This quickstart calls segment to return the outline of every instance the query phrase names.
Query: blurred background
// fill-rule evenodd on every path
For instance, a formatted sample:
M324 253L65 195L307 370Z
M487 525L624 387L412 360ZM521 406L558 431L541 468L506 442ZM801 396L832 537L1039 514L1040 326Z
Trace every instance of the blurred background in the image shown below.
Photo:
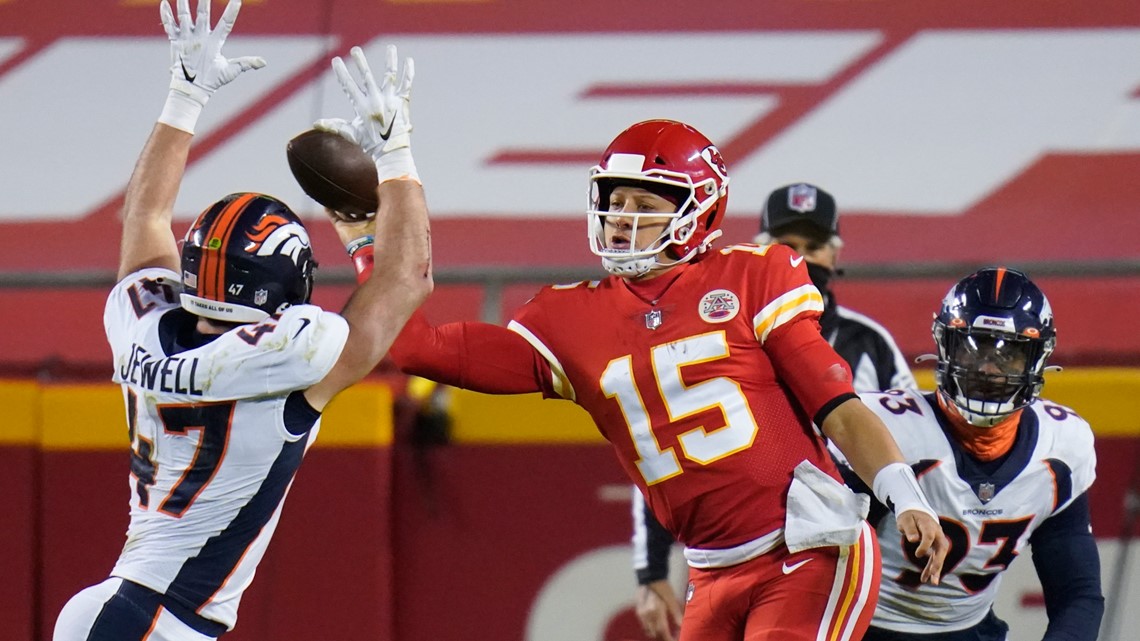
M352 288L350 265L317 208L291 180L283 146L316 118L351 114L327 61L360 43L374 62L389 42L416 60L414 150L432 211L437 290L425 308L434 322L475 319L503 322L543 284L600 277L585 237L586 172L617 132L641 118L666 117L690 122L720 146L732 178L725 242L749 242L768 191L793 181L812 181L837 197L846 274L834 285L839 302L883 323L911 359L931 351L930 319L950 284L980 266L1001 264L1025 270L1051 297L1059 330L1058 348L1043 396L1076 409L1097 431L1099 464L1091 499L1109 607L1101 639L1134 639L1139 622L1140 565L1129 550L1140 503L1140 166L1140 4L1121 0L964 0L953 3L906 0L623 0L247 0L225 54L265 56L270 65L221 90L206 109L176 210L179 233L208 204L231 191L262 191L281 198L309 218L320 267L315 303L338 310ZM497 639L611 641L643 638L632 613L629 490L608 448L576 406L532 397L489 397L436 388L383 370L336 401L294 487L275 538L229 639ZM119 208L129 173L166 97L168 51L155 0L0 0L0 307L6 324L0 345L0 636L10 641L48 640L57 611L72 593L105 577L121 547L127 519L128 439L100 316L117 261ZM1008 571L997 611L1012 624L1012 641L1040 639L1046 613L1031 563L1021 560ZM931 372L918 365L920 384L932 386Z

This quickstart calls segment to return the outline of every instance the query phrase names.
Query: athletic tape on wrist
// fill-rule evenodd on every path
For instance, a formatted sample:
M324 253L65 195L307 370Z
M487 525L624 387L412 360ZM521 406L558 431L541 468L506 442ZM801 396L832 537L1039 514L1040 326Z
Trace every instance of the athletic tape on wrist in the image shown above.
M375 158L379 182L383 183L389 180L404 179L410 179L422 185L409 147L403 147L380 155Z
M203 108L204 103L180 91L171 89L157 122L159 122L191 134L195 134L195 127Z
M902 462L895 462L884 467L877 473L873 482L873 491L876 497L882 502L896 515L909 510L916 510L924 512L936 520L937 516L924 495L910 466Z

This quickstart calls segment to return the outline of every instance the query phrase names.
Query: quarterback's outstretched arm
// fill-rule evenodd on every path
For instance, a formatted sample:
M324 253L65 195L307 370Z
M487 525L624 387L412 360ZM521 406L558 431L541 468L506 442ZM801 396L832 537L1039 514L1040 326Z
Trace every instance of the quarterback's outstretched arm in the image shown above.
M240 0L230 0L215 29L211 29L210 0L199 0L196 18L191 15L189 0L177 0L177 18L166 0L160 2L160 16L171 45L171 79L168 97L158 121L139 158L127 188L123 212L123 229L118 279L144 267L162 267L177 271L179 263L178 249L171 228L172 211L185 168L195 125L203 107L216 90L247 70L263 67L266 61L258 57L224 58L221 49L236 20L241 4Z
M394 364L405 373L455 387L491 394L513 394L537 392L553 395L552 378L549 367L538 352L520 335L501 326L478 322L455 322L436 327L430 324L421 310L416 309L391 345L388 354ZM369 282L376 271L373 266L372 243L375 221L354 222L339 218L335 212L329 211L337 233L353 260L359 282Z
M548 396L554 396L549 366L537 351L520 335L504 327L482 322L458 322L432 327L420 311L412 316L390 351L391 360L405 373L418 376L456 387L491 394L512 394L542 392Z

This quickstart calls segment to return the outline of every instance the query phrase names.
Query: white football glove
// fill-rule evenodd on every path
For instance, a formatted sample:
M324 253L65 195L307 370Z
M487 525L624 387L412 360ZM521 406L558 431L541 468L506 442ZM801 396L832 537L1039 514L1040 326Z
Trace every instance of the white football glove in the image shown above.
M359 81L355 79L341 58L336 56L331 63L336 76L354 108L356 116L351 122L341 119L320 119L313 124L315 129L336 133L361 146L376 162L380 182L393 179L408 178L420 182L410 150L410 94L414 73L414 63L411 57L405 59L402 73L399 69L396 46L388 44L386 52L386 68L381 84L377 85L361 47L352 47L351 54Z
M202 108L217 89L233 80L244 71L265 67L264 58L251 56L227 59L220 52L237 18L242 0L229 0L216 29L211 30L211 0L199 0L196 19L191 16L189 0L177 0L177 20L172 13L168 0L160 0L161 20L171 44L171 79L169 96L159 121L192 134Z

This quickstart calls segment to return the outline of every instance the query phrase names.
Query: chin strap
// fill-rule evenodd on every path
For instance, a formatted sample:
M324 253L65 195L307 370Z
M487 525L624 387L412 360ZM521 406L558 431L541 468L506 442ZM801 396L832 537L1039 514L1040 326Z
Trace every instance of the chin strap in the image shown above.
M621 261L610 257L603 257L602 263L607 272L613 275L630 278L637 278L651 272L655 267L670 268L690 262L710 249L713 242L722 235L722 230L713 230L702 242L701 245L693 249L684 256L666 263L661 260L668 251L669 247L662 248L660 252L652 256Z

